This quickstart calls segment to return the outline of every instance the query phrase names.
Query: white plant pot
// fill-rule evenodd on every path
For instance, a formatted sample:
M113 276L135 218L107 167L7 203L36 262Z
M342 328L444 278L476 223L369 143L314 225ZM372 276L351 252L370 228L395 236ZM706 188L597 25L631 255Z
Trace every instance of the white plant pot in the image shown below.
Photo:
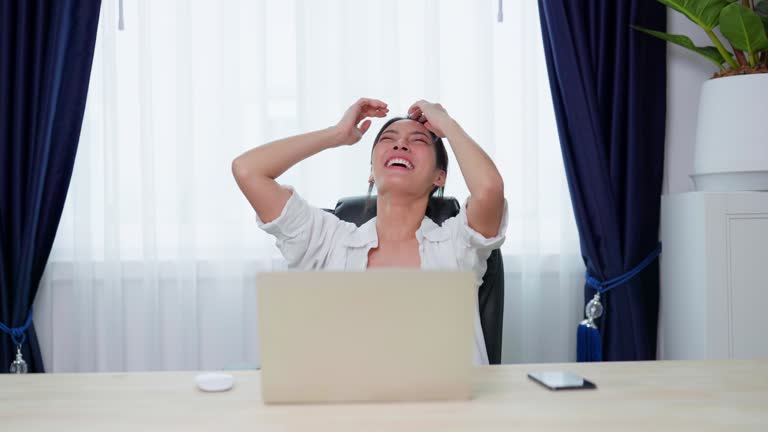
M698 123L694 156L694 171L691 176L698 191L768 191L768 73L741 75L709 80L703 84L699 104Z

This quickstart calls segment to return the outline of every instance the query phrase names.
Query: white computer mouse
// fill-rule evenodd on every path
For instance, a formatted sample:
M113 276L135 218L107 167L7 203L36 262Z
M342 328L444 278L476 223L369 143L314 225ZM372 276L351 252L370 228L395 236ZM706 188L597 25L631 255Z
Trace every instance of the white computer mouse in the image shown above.
M196 376L195 379L197 386L200 390L208 392L219 392L226 391L232 388L234 379L232 375L224 373L212 372L214 373L203 373Z

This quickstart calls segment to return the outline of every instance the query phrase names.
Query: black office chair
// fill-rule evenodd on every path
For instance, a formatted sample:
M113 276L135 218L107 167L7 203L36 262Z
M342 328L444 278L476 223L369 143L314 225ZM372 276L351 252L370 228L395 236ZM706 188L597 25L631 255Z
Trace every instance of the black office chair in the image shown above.
M487 270L483 278L483 283L479 288L478 297L480 318L488 356L490 364L500 364L501 360L504 296L504 276L503 263L499 249L492 251L487 261ZM376 215L376 200L373 196L366 211L366 197L351 197L340 199L334 210L324 209L334 214L340 219L359 226L368 221ZM436 197L431 197L427 207L426 216L433 220L436 224L441 225L445 220L458 214L460 206L457 200L451 197L440 198Z

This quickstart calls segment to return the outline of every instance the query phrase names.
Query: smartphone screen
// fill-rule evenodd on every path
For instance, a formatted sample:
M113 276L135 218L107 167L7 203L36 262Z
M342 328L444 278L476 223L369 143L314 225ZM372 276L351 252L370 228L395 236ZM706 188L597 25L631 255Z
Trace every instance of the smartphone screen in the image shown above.
M560 371L555 371L553 372L533 372L528 374L529 378L552 390L579 389L595 389L596 385L580 376L570 372Z

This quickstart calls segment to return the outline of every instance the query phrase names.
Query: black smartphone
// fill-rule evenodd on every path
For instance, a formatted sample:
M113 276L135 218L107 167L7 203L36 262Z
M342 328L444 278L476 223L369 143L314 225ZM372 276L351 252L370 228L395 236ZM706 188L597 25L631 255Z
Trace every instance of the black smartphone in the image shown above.
M536 372L528 373L529 378L551 390L593 389L597 388L595 384L574 373L562 371L554 371L550 372Z

